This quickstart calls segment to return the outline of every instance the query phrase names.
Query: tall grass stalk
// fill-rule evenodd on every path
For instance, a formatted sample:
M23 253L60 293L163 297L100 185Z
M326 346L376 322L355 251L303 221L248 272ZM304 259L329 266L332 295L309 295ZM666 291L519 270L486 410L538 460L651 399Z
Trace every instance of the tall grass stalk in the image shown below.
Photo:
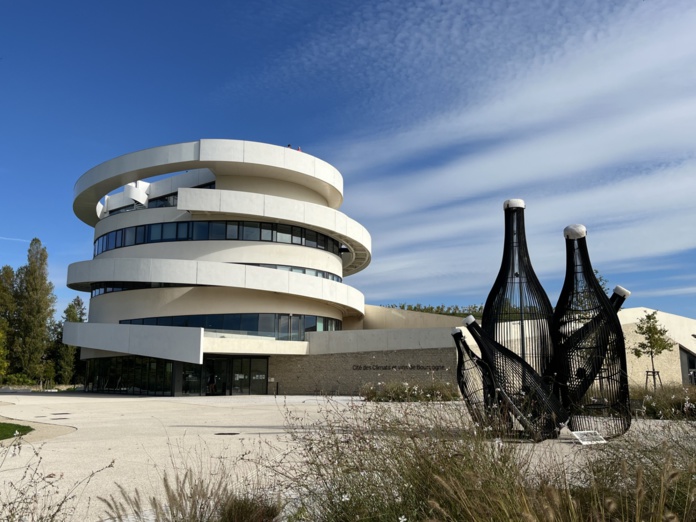
M264 480L253 470L249 470L243 455L231 456L227 450L214 450L202 441L187 447L184 440L170 446L170 468L161 470L162 490L146 495L138 489L131 491L122 485L118 485L118 494L99 498L104 504L107 518L114 521L125 522L271 522L280 512L282 507L279 499L271 494L272 484Z

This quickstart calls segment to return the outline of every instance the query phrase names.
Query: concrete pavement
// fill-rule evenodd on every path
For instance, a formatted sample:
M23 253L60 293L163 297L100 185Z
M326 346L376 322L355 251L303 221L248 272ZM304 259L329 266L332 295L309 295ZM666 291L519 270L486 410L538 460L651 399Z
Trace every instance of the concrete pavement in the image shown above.
M122 484L129 492L138 488L145 496L158 494L161 484L161 473L171 465L181 448L204 448L214 455L231 455L249 448L262 439L282 444L285 413L289 411L315 415L325 399L318 397L229 396L211 397L148 397L103 395L79 393L26 393L0 395L0 416L17 423L30 425L36 430L24 437L25 445L20 455L6 459L0 468L0 482L17 479L27 461L33 456L30 446L39 449L43 473L62 477L59 483L63 488L69 487L112 462L114 466L95 475L83 491L79 489L74 520L88 521L99 520L104 512L103 504L96 498L118 493L117 484ZM349 398L335 398L348 403Z

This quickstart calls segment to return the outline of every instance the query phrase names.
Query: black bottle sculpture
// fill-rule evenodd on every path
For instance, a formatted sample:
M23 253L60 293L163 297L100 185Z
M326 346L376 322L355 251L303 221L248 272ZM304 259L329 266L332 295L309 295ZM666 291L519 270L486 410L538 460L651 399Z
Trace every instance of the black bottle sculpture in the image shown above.
M495 385L490 369L487 365L469 346L459 328L453 328L451 333L457 349L457 383L466 406L473 420L478 423L485 426L490 420L491 409L494 403L495 391Z
M623 434L630 425L630 414L624 337L616 311L629 293L622 288L609 299L601 288L592 268L586 242L586 228L582 225L571 225L564 229L566 245L566 273L564 282L551 323L551 330L554 337L555 353L546 375L554 381L554 391L559 394L564 408L571 413L569 426L572 431L595 430L605 437L613 437Z
M495 387L495 397L499 404L500 412L503 417L515 420L532 440L539 441L557 436L561 427L568 419L568 415L557 397L538 373L521 357L494 340L477 324L472 315L464 319L464 323L479 347L482 360L490 371L492 383Z
M539 374L544 374L553 355L553 343L550 331L550 322L553 312L549 299L533 270L528 251L525 230L524 216L525 204L522 199L511 199L504 202L505 234L502 263L497 277L485 303L481 323L483 330L494 340L520 356Z

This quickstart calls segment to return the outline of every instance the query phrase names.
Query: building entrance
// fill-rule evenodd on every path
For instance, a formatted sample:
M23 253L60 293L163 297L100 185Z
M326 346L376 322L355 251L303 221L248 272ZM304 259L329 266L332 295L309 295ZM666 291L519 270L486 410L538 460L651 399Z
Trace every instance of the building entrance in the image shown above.
M268 357L217 356L204 356L203 367L203 377L206 384L205 395L237 395L266 394L268 378Z

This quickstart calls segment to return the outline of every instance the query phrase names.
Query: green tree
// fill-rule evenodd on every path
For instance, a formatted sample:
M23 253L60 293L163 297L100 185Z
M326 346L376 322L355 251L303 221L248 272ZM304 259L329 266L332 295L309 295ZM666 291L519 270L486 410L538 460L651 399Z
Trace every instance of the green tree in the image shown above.
M7 374L9 366L8 355L6 344L6 336L4 331L0 329L0 379L4 378Z
M637 322L636 332L644 338L632 350L634 355L638 358L644 355L650 356L651 362L653 385L654 390L656 390L656 373L655 369L654 358L664 352L672 350L672 340L667 336L668 330L661 325L657 319L657 311L649 312L645 311L645 316Z
M47 351L50 343L50 327L54 311L55 297L53 293L53 285L48 278L48 252L39 239L33 238L28 250L27 263L16 271L14 298L16 308L11 327L13 334L10 357L11 368L14 372L24 374L31 379L43 381L44 377Z
M11 325L14 319L15 307L14 295L15 275L13 268L5 264L0 270L0 378L4 378L7 373L9 365L8 354L8 347L12 345Z
M63 384L68 384L72 381L79 363L79 356L78 347L67 345L62 342L63 332L63 324L66 322L84 322L86 318L86 312L84 303L80 297L76 296L68 305L65 309L62 318L61 322L55 322L52 328L53 346L51 359L54 365L56 382Z

